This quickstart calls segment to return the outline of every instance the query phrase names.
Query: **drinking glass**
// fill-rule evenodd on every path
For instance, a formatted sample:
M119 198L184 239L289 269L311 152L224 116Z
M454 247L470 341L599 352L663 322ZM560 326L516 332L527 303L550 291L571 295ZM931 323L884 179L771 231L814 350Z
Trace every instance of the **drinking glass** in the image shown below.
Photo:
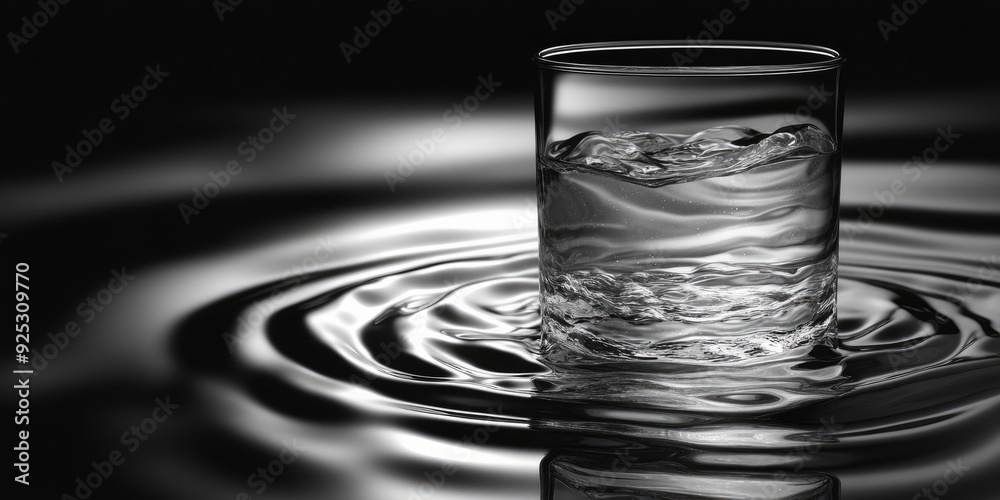
M842 58L835 50L810 45L721 41L696 45L675 40L578 44L545 49L535 59L539 71L535 110L543 361L561 368L762 366L760 360L800 360L818 346L835 348L842 100L839 93Z

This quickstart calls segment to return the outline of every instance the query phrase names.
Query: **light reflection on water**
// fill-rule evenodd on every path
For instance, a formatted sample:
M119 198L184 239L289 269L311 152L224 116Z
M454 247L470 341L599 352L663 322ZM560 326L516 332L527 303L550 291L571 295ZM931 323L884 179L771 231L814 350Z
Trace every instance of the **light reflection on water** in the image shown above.
M338 229L348 243L316 271L287 279L267 279L206 305L183 321L174 338L176 360L211 420L203 425L227 429L231 440L272 447L293 436L308 443L303 474L320 484L280 490L289 498L311 498L321 488L333 498L534 498L551 489L555 498L727 498L840 498L883 498L885 488L870 478L892 476L896 491L916 492L939 477L943 464L957 457L995 463L1000 352L996 329L1000 299L996 277L981 279L1000 245L997 234L935 226L934 206L877 224L842 244L839 307L841 349L815 357L840 371L840 392L806 406L790 405L795 389L777 392L765 416L687 413L617 402L577 401L545 393L548 368L535 360L538 327L536 243L531 225L523 222L523 195L445 205L372 218ZM996 213L995 199L949 200L972 213ZM216 332L240 332L231 354ZM847 207L843 219L850 228L853 212Z

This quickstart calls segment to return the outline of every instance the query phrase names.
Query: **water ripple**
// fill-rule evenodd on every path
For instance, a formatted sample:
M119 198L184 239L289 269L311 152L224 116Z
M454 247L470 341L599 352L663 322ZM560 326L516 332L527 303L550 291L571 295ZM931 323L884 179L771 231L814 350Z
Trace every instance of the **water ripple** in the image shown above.
M917 447L939 442L943 454L973 453L987 445L962 429L991 429L1000 398L995 385L1000 356L996 327L1000 285L981 277L993 240L974 235L965 236L965 248L947 260L936 256L945 243L918 228L885 224L883 230L843 246L839 290L839 345L751 361L759 377L746 380L746 391L718 390L724 374L699 369L659 371L623 378L621 365L576 381L538 361L539 323L536 240L530 235L496 235L310 273L296 280L265 283L205 307L182 327L180 357L193 370L225 378L275 414L325 425L349 425L357 420L422 418L466 427L492 422L506 426L515 450L534 440L548 449L542 472L544 489L556 483L602 495L647 495L650 499L697 491L705 498L743 498L734 493L745 483L794 495L836 496L840 485L834 475L893 461L904 464ZM213 323L221 329L251 324L233 355L207 344L198 334ZM878 242L887 234L912 244L896 252ZM627 470L612 466L624 450L633 450ZM692 398L715 406L718 411L690 411ZM794 470L776 479L774 468ZM811 471L798 471L807 458ZM420 432L442 433L433 426Z

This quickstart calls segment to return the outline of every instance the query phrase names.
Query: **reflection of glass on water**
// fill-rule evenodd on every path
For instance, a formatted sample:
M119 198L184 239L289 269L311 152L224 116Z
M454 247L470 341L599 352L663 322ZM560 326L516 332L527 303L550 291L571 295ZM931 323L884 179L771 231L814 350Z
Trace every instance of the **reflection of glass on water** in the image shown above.
M836 278L839 184L839 157L832 137L813 125L792 125L767 134L743 127L716 127L688 136L631 131L613 133L587 132L549 145L538 164L543 324L543 350L548 362L570 364L626 359L659 359L677 362L731 362L785 352L796 347L819 344L832 345L836 334Z

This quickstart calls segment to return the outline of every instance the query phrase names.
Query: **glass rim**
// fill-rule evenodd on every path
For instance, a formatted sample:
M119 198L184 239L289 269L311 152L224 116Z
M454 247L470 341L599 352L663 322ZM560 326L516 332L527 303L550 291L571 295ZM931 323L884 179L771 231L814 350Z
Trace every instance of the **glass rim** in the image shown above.
M540 52L532 58L539 67L570 72L613 75L638 75L745 76L771 74L815 72L840 67L846 59L837 51L823 46L792 43L725 40L714 40L705 42L685 40L643 40L582 43L549 47ZM590 52L607 52L619 50L680 49L686 50L692 48L707 50L723 49L736 50L754 50L764 53L787 53L812 54L816 56L816 61L788 63L766 63L750 65L681 65L677 64L659 65L636 65L575 62L555 59L560 56Z

